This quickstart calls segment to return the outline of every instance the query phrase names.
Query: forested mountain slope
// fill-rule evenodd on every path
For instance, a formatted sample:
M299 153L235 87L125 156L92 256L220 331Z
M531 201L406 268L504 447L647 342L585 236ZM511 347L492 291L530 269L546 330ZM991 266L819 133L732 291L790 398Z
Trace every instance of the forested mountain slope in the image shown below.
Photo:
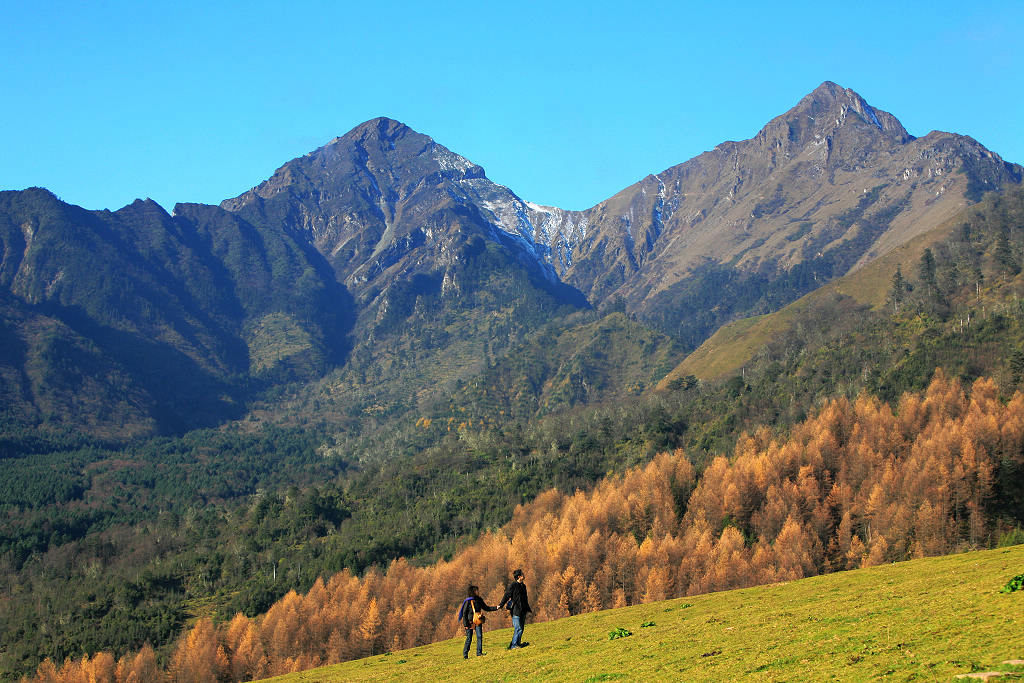
M530 416L540 405L532 398L521 405L529 408L502 422L500 402L490 406L489 376L515 379L517 353L493 367L416 424L411 421L374 443L339 440L336 432L239 428L104 450L67 438L61 441L22 437L7 442L20 457L4 459L4 520L0 527L0 560L8 577L2 662L4 672L27 672L45 655L55 658L107 649L122 653L148 641L167 653L179 628L201 614L229 620L239 609L252 619L291 589L307 591L318 575L328 576L347 567L358 573L402 555L426 564L455 551L465 539L506 522L515 506L554 486L565 493L588 488L608 472L646 463L656 452L684 446L698 473L735 445L738 433L769 424L781 430L804 419L831 396L878 392L895 407L902 392L923 390L938 365L969 383L983 375L995 376L1002 401L1008 399L1019 382L1024 333L1012 294L1018 280L1005 256L1019 253L1015 194L983 203L950 245L931 244L936 273L949 271L947 253L1002 255L1001 260L982 259L981 287L968 281L948 302L970 295L975 318L961 330L958 318L944 317L932 292L908 271L899 308L846 305L840 318L830 300L759 353L745 371L718 384L680 375L657 393L625 394L614 402ZM540 358L544 367L579 367L572 354L591 345L604 349L626 337L667 350L616 313L559 332L560 342L524 346L519 359ZM626 369L628 356L614 356L616 372Z
M968 391L939 372L924 394L905 394L896 410L873 398L832 401L781 439L765 429L741 438L731 458L718 457L699 475L683 451L660 454L644 467L605 479L588 492L562 493L552 489L518 509L504 528L486 534L449 560L417 569L401 558L358 577L347 571L317 580L304 596L292 591L257 620L238 615L218 626L202 619L180 638L167 668L175 681L210 676L247 680L451 638L459 628L450 617L465 585L474 582L491 602L498 600L512 568L529 567L536 619L542 621L597 610L779 581L992 545L1019 541L1021 532L1012 529L1024 516L1024 393L1003 404L992 381L979 379ZM121 659L130 668L135 654Z
M865 363L864 354L883 354L893 366L901 365L897 355L908 354L904 364L943 365L969 378L981 364L989 368L986 372L998 372L1006 385L1015 387L1021 376L1020 302L1024 292L1021 270L1024 259L1024 190L1012 189L1002 194L990 194L982 204L966 209L942 225L850 275L828 284L774 314L726 325L663 379L662 388L690 374L704 380L749 370L752 376L775 361L784 364L803 349L833 347L834 369L847 364L865 369L864 386L873 391L883 390L890 399L901 389L884 390L881 378L878 360Z
M213 207L181 206L173 218L155 203L138 201L116 212L86 210L63 203L44 189L0 193L0 241L3 247L0 302L4 307L5 350L0 365L10 381L0 385L8 418L29 425L78 431L114 440L219 423L241 415L247 382L261 383L276 373L276 380L308 379L343 359L352 310L341 287L308 261L301 245L280 231L259 229Z

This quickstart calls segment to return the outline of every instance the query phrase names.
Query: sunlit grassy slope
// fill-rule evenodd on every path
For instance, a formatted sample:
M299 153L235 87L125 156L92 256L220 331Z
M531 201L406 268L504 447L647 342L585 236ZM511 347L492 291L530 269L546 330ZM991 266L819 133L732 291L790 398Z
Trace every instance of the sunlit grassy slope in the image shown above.
M666 601L571 617L548 623L527 625L525 638L531 646L517 651L506 651L510 628L485 631L485 657L461 659L462 638L277 678L281 682L376 680L566 680L577 681L632 680L805 681L842 680L955 680L955 675L979 671L1012 671L1024 678L1024 669L1003 662L1024 659L1024 590L1008 593L999 592L1014 576L1024 573L1024 546L925 559L811 578L793 582ZM631 636L609 639L609 632L623 627ZM507 618L495 616L489 623L492 628L509 624Z
M658 387L665 388L674 379L691 374L704 381L722 378L735 373L755 356L757 352L771 340L796 326L809 311L838 296L851 297L854 301L877 309L886 305L886 298L891 287L892 278L898 266L906 274L911 274L924 249L947 237L950 233L955 222L951 220L843 277L827 284L773 313L736 321L723 326L685 359L662 380Z

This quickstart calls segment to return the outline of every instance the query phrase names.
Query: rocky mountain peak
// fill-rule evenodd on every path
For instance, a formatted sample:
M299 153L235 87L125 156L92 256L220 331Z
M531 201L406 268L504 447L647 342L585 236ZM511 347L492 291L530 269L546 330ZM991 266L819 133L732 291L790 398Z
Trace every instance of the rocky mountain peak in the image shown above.
M335 138L325 145L286 163L275 172L272 177L242 195L222 202L221 207L231 211L237 211L260 200L267 200L282 193L317 197L317 202L349 193L355 189L373 204L382 199L389 202L412 193L424 182L456 182L486 177L483 168L442 146L429 137L394 119L379 117L362 123L343 135Z
M876 145L905 144L916 139L907 132L898 119L889 113L872 107L859 93L830 81L826 81L804 97L789 111L773 119L761 130L756 138L761 144L780 152L787 158L794 157L810 145L830 144L838 136L857 138L856 146L861 148Z
M710 293L732 278L778 278L774 296L798 297L816 285L863 265L942 222L983 193L1019 183L1023 172L964 136L934 133L922 138L913 138L893 115L872 106L859 93L827 80L782 114L771 120L751 139L721 143L710 151L641 181L575 217L575 224L587 226L582 238L571 243L559 274L597 304L619 298L632 310L671 329L686 329L717 306L727 309L729 296L708 295L702 306L689 307L703 286ZM723 318L715 318L708 331Z
M421 134L399 121L385 117L379 117L362 123L343 135L335 138L325 145L305 155L306 158L316 158L322 161L341 158L351 160L373 156L399 158L410 154L414 156L434 142L428 136Z
M277 225L308 240L330 263L340 280L357 292L376 292L376 282L447 267L471 234L501 244L548 284L557 282L557 275L549 264L546 244L538 242L529 207L510 190L487 179L483 168L395 119L380 117L363 123L325 145L280 167L273 176L248 192L222 202L221 207L259 225Z
M223 203L222 207L260 225L278 226L311 242L355 295L373 297L382 283L414 273L446 269L471 234L501 244L553 283L559 279L587 293L596 304L615 294L643 311L650 299L670 290L703 264L731 264L752 272L782 272L812 260L817 278L832 277L854 266L863 249L867 260L908 238L961 205L966 192L978 193L1020 178L962 140L912 137L894 116L873 106L856 91L827 80L771 121L753 139L723 143L711 151L645 179L585 212L569 212L527 203L508 189L489 180L481 167L399 121L385 117L368 120L320 148L285 164L274 176L247 193ZM841 253L830 254L856 235L859 241Z
M402 122L386 117L378 117L367 121L355 127L346 135L347 137L370 138L388 141L392 141L410 133L417 134L412 129Z

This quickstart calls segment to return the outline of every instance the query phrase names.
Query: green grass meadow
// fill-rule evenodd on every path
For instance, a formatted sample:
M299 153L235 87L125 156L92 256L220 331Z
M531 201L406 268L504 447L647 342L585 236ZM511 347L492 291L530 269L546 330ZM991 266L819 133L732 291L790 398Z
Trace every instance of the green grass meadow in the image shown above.
M1024 545L920 560L810 578L793 582L704 595L587 614L526 627L524 638L531 646L514 652L505 649L511 634L510 619L495 612L484 635L485 656L462 660L462 638L276 678L281 683L381 680L431 681L452 679L508 681L713 680L789 681L952 680L959 674L998 670L1009 674L1000 680L1024 677L1024 667L1003 663L1009 660L1024 660L1024 590L1000 592L1016 575L1024 574ZM609 638L619 628L633 635Z

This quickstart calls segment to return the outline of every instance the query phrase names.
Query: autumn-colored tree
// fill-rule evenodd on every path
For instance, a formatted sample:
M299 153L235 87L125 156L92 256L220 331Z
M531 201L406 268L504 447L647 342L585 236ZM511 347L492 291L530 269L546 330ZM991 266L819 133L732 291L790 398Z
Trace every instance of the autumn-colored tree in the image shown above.
M45 658L37 668L36 674L33 680L37 683L54 683L58 681L59 671L51 658Z
M561 575L559 581L561 588L558 599L559 611L563 611L568 615L575 615L584 611L584 603L586 599L587 591L586 583L581 575L573 565L569 565Z
M198 621L188 633L185 638L180 641L171 658L170 673L171 680L175 683L208 683L218 680L221 673L218 666L223 663L218 657L218 646L215 627L209 618L203 618Z
M889 545L884 536L879 533L873 537L867 556L863 559L862 566L875 566L883 564L888 561L888 557Z
M594 583L589 583L587 586L586 595L583 604L583 612L587 613L599 611L602 609L602 603L601 592Z
M375 646L381 634L381 629L382 623L377 603L377 599L374 596L370 601L363 615L359 625L359 634L370 654L375 654Z
M663 601L670 595L670 587L669 572L668 568L659 566L651 569L646 578L644 590L642 597L644 603Z
M116 672L116 679L118 683L137 683L158 682L164 678L157 663L155 650L147 643L141 650L134 654L123 656L119 661Z
M683 542L685 550L683 558L680 562L676 581L677 585L684 589L686 594L693 594L701 592L708 565L713 555L715 547L715 542L708 524L703 517L697 517L696 521L684 530ZM687 516L691 514L688 509Z
M258 627L252 623L246 623L244 632L239 637L231 660L232 680L251 680L266 676L269 672L269 661L266 655L259 633Z
M867 550L863 542L859 536L855 536L852 541L849 549L846 554L847 566L850 568L857 568L862 566L867 556Z
M691 585L691 592L703 593L750 585L750 569L747 549L741 532L735 526L728 526L722 532L717 542L712 556L702 577Z

